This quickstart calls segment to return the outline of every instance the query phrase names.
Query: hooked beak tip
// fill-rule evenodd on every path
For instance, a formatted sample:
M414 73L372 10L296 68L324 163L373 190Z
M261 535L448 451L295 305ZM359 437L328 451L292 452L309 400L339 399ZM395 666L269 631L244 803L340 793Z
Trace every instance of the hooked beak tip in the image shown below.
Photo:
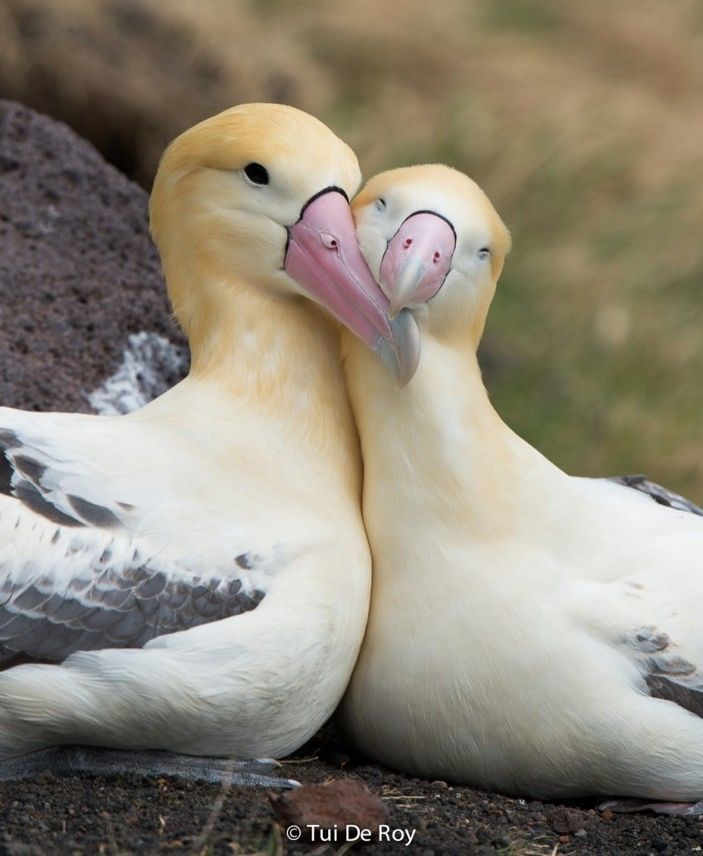
M392 286L384 283L382 287L389 300L389 318L396 318L402 310L422 300L418 293L423 283L426 272L426 268L421 259L411 256L404 261Z
M401 307L396 315L390 318L390 325L393 332L395 344L394 352L395 358L392 367L399 388L405 387L413 377L417 369L420 357L421 349L420 333L415 319L410 311Z

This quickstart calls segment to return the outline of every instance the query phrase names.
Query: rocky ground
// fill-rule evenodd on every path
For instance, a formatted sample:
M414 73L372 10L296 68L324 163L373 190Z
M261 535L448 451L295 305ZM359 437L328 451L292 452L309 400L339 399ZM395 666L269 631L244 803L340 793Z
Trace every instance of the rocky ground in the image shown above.
M39 409L89 410L88 395L119 367L128 335L149 330L182 345L182 338L170 319L156 256L146 233L146 194L101 160L95 151L66 127L15 104L0 102L0 404ZM341 811L336 841L289 842L265 791L129 777L105 779L88 777L56 778L45 772L32 781L0 784L0 855L174 852L213 854L346 853L343 825L350 820ZM388 826L400 836L415 833L410 845L375 840L367 846L367 853L470 854L674 854L700 851L703 844L702 824L694 820L643 815L616 816L597 810L595 801L568 805L519 800L402 776L352 757L328 728L284 764L284 774L307 784L349 777L363 781L388 809Z
M42 410L55 409L89 411L88 395L118 368L130 334L148 331L164 336L178 344L185 345L182 335L171 318L156 251L147 235L146 194L103 160L94 148L66 127L11 102L0 102L0 401L3 405Z
M39 856L43 854L89 854L174 853L203 854L341 854L346 852L344 826L356 820L339 813L333 841L289 841L272 807L272 795L266 791L130 777L58 779L44 773L35 781L16 784L0 784L0 854L8 856ZM497 854L535 856L613 854L681 854L701 851L703 833L699 821L643 815L614 815L597 811L595 802L565 805L513 799L462 787L401 776L351 757L327 729L283 764L285 774L307 784L348 777L364 782L388 808L388 835L405 836L400 842L378 840L380 833L373 833L363 852L371 854L413 853L419 856L457 856Z

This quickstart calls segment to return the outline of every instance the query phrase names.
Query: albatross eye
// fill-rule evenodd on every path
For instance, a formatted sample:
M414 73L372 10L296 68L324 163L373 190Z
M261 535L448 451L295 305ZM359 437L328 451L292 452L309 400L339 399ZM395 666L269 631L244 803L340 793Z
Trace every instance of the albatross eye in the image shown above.
M375 203L377 210L381 211L385 210L386 206L386 201L382 198L378 198Z
M253 162L244 167L244 173L251 183L260 186L265 185L269 183L269 174L265 167L258 163Z
M483 260L487 259L490 255L490 248L488 247L483 247L478 251L478 255L479 259Z

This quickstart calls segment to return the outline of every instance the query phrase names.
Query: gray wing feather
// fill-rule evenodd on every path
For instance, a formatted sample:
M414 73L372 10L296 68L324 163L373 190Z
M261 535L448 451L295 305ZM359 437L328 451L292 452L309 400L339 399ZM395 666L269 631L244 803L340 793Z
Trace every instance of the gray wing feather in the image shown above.
M0 604L0 667L20 654L36 660L59 661L75 651L111 647L140 647L152 638L243 613L254 609L265 595L259 590L244 591L239 580L205 579L196 577L185 583L183 579L168 579L165 573L146 564L132 570L132 580L118 579L115 586L115 572L101 568L81 592L51 592L42 586L52 585L50 580L40 580L6 585Z
M703 516L703 509L681 495L677 494L658 484L649 480L645 475L622 475L624 476L613 477L608 480L637 490L649 496L653 501L665 506Z
M65 491L59 487L62 477L73 467L69 462L56 459L49 454L39 441L22 436L20 432L6 428L0 428L0 492L15 498L35 513L61 526L76 527L94 527L106 529L116 529L122 527L122 518L133 509L131 505L116 499L111 508L95 503L88 497Z
M681 677L674 677L663 674L654 673L646 675L646 680L650 696L671 701L699 717L703 717L703 683L699 675L695 681Z
M45 531L50 524L56 530L37 546L37 556L7 557L0 566L0 670L20 660L60 661L75 651L114 647L140 647L152 638L254 610L265 594L248 580L257 576L232 558L206 576L176 559L146 557L130 533L130 523L139 518L137 508L117 497L99 505L91 495L79 495L75 485L81 483L88 494L97 486L106 496L102 475L61 457L53 447L22 429L0 427L0 492L8 510L16 504L17 520L14 524L34 533L34 525ZM74 485L71 491L61 489L67 483Z
M697 667L679 655L676 646L667 633L663 632L652 626L643 627L626 634L622 640L628 649L630 655L638 665L644 677L650 696L674 702L694 714L703 717L703 676Z

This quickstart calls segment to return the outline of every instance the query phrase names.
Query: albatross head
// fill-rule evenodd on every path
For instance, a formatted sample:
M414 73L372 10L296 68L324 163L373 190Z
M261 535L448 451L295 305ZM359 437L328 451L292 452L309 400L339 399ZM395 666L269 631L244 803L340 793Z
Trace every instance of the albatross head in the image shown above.
M369 265L389 300L391 318L404 311L412 310L422 331L427 330L439 337L467 334L467 326L477 347L486 316L510 243L510 234L487 197L476 183L460 172L444 165L423 165L387 171L372 178L354 200L353 207L360 245Z
M276 299L312 298L360 338L402 377L407 361L407 328L415 324L411 319L388 319L388 302L371 275L358 248L349 201L362 181L357 160L352 150L317 119L293 107L271 104L251 104L234 107L187 130L166 149L159 167L150 202L151 230L160 252L175 313L193 344L215 321L224 301L244 285Z

